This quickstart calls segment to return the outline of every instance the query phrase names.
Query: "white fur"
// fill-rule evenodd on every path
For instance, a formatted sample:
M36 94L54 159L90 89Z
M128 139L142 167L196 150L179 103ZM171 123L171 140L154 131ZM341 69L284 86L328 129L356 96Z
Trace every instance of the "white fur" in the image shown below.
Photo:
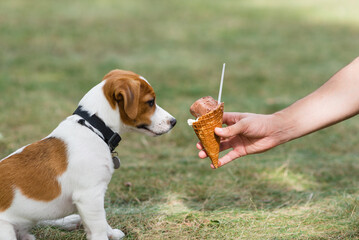
M146 80L148 79L146 79L142 76L140 76L140 79L144 80L144 81L150 85L150 83Z
M157 105L156 104L156 108L155 112L151 118L151 125L148 126L148 129L157 135L161 135L168 132L172 127L169 123L173 118L174 117Z
M78 124L79 116L73 115L63 121L48 137L55 137L64 141L67 147L68 157L68 165L66 170L58 179L62 190L60 196L49 202L38 201L25 197L17 188L11 207L0 213L0 240L31 240L36 239L27 232L36 224L50 224L67 229L76 229L82 219L88 239L96 240L119 239L124 238L124 233L118 229L113 229L108 225L104 208L104 198L107 187L114 171L114 166L111 154L107 145L98 135L82 125ZM159 135L169 131L172 127L169 121L174 118L158 106L151 119L152 123L148 130L138 129L124 125L121 121L118 109L112 109L102 90L105 80L88 92L82 99L79 104L91 114L97 114L112 130L117 132L121 135L124 131L134 130L152 135ZM68 215L76 211L81 215ZM14 153L20 153L23 148Z
M76 214L72 214L63 218L54 220L47 220L39 222L39 225L45 225L45 226L49 225L53 226L58 227L65 230L74 230L80 227L81 220L80 216Z

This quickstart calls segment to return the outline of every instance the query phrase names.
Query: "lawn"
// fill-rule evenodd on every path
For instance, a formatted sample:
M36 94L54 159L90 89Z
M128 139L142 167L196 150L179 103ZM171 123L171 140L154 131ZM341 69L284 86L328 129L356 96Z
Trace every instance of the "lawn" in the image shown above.
M123 165L114 174L107 193L105 205L110 226L124 230L128 239L359 239L359 120L355 118L278 147L263 154L247 156L216 170L212 170L208 159L200 160L197 155L195 134L185 121L190 118L189 107L196 99L208 95L216 96L223 62L227 64L222 98L225 103L225 111L272 113L289 105L317 88L342 67L358 56L359 48L359 1L311 0L294 1L276 0L238 0L148 1L86 0L70 1L13 0L0 2L0 158L27 144L45 137L65 118L75 110L81 97L109 71L116 68L131 70L147 78L157 93L157 103L177 118L178 124L169 134L156 138L152 138L135 134L126 134L117 149ZM39 240L86 239L83 228L70 232L48 227L38 227L32 231Z

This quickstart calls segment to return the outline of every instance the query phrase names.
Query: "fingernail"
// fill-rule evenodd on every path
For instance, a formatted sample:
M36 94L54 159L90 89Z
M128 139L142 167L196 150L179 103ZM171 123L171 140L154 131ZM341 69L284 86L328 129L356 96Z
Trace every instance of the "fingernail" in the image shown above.
M221 134L223 132L222 128L216 127L215 130L216 133Z

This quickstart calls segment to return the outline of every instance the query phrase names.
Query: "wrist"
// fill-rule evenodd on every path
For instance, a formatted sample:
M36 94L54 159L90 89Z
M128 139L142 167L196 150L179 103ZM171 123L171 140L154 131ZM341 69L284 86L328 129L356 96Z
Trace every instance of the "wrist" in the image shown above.
M298 137L297 135L296 137L296 124L297 126L295 119L289 116L283 111L279 111L279 112L274 113L271 115L273 124L274 125L273 129L274 129L273 135L278 144L279 145L286 142L290 141Z

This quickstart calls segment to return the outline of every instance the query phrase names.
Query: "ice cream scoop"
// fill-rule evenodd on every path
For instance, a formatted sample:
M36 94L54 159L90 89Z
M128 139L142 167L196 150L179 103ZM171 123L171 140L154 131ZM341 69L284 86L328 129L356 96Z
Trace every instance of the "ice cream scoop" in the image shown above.
M203 115L212 111L217 108L218 104L218 102L210 96L206 96L199 99L192 104L190 108L190 112L193 116L197 118Z

